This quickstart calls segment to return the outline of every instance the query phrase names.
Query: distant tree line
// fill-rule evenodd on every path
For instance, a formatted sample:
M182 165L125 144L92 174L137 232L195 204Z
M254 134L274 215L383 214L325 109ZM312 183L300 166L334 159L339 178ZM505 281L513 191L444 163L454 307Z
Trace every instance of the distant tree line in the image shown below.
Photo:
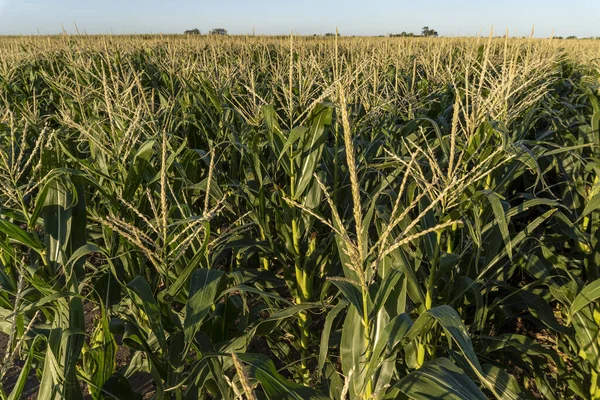
M431 29L427 26L426 26L422 28L421 35L416 35L413 33L411 33L403 31L402 33L396 34L391 34L388 36L393 37L420 37L418 36L427 37L437 37L439 32L435 31L437 30Z
M228 34L226 29L222 28L214 28L216 29L212 29L209 31L209 35L226 35ZM189 35L200 35L201 33L202 32L198 29L197 28L193 29L184 31L184 34Z
M579 39L577 36L571 35L572 36L568 36L565 38L561 36L555 36L554 39L560 39L558 40L564 39L571 40L575 40ZM595 37L591 36L592 37L585 37L580 39L586 40L600 40L600 35L599 37Z
M220 28L214 28L216 29L211 29L209 32L210 35L223 35L223 36L228 34L226 29Z
M402 33L398 34L391 34L388 36L393 37L413 37L417 36L413 33L408 33L404 31Z
M400 33L392 33L387 36L392 37L438 37L438 32L434 29L432 29L426 26L421 29L421 35L417 35L411 32L404 31ZM217 28L209 30L208 35L221 35L223 36L228 34L227 30L223 28ZM192 29L183 31L185 35L201 35L201 31L196 28ZM340 33L335 33L329 32L324 34L325 37L331 37L340 36ZM579 39L577 36L572 35L566 37L567 40ZM561 36L555 36L554 39L561 40L566 38ZM600 39L600 37L589 37L584 39ZM318 36L320 35L314 34L312 36ZM498 36L501 38L504 36Z
M438 32L436 30L432 29L431 29L427 26L426 26L422 28L422 36L429 37L436 37L438 36Z

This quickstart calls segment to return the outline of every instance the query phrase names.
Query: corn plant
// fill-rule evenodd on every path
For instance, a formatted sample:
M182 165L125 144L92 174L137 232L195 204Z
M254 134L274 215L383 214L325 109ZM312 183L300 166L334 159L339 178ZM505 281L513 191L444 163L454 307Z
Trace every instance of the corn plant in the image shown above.
M142 36L60 36L0 39L0 347L0 398L186 399L212 398L235 399L467 399L600 398L598 371L600 174L598 141L600 125L600 47L596 41L495 38L381 38Z

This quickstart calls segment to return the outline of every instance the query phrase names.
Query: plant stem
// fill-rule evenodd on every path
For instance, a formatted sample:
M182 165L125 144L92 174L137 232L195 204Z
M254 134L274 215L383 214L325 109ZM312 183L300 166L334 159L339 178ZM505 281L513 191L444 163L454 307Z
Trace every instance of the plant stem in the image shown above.
M459 224L455 223L451 225L451 233L448 234L447 245L447 253L452 254L454 250L454 236L457 230Z
M295 210L293 210L292 221L292 236L294 252L294 263L297 291L297 296L296 303L301 304L310 300L312 284L309 283L310 279L307 273L302 266L302 255L300 241L299 221ZM306 311L301 311L298 315L298 325L300 332L300 348L302 361L301 362L302 378L307 384L310 374L306 361L309 357L310 332L309 330L310 322L310 317ZM290 189L291 197L295 198L295 188L296 184L295 173L295 165L292 157L290 157L290 169L292 175L290 179Z
M371 342L370 338L371 336L371 326L368 313L368 288L363 287L362 293L363 311L363 323L365 331L365 335L364 335L366 354L365 352L366 364L368 365L372 355ZM372 381L371 377L367 377L367 383L364 398L369 400L372 396L373 387L372 389Z

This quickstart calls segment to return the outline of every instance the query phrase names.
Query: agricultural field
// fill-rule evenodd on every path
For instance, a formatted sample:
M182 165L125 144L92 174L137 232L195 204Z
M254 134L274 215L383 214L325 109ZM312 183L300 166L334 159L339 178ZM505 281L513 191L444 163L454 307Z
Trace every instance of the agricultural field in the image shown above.
M69 36L0 38L0 399L83 399L552 399L600 399L600 41L496 38L353 38L153 36Z

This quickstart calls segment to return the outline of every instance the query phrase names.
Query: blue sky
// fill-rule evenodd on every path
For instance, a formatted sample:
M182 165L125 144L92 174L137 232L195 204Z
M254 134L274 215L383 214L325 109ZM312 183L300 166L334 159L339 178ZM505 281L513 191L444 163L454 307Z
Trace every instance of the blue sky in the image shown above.
M549 36L554 28L555 35L600 36L600 0L519 0L488 1L484 0L369 0L294 0L164 0L106 0L102 1L84 0L0 0L0 34L52 34L61 32L63 26L67 32L75 32L75 22L82 33L181 33L184 29L199 28L203 33L215 27L222 27L235 34L251 33L254 27L257 34L286 34L294 31L301 35L331 33L337 25L342 35L378 35L405 31L418 33L425 24L445 36L487 34L492 24L499 35L507 29L511 35L528 36L534 24L537 37Z

